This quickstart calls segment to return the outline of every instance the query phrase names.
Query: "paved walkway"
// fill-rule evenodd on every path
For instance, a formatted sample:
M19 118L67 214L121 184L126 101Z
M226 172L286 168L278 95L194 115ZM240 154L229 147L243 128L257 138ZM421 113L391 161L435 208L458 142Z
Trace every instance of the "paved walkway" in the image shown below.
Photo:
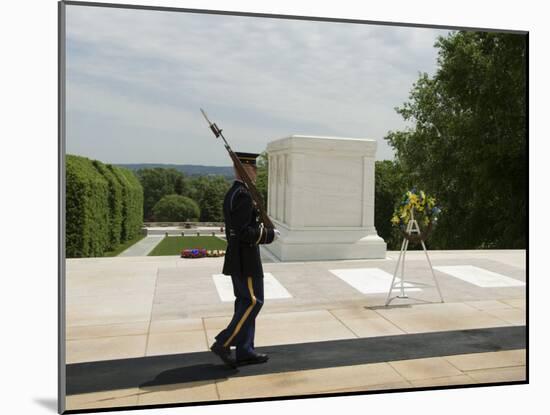
M134 257L147 256L162 240L165 234L160 234L158 235L149 235L147 236L118 255L120 257Z
M77 409L277 396L511 381L525 381L526 268L525 251L432 251L430 255L445 301L440 304L426 261L423 251L408 251L405 272L409 299L395 299L388 308L383 305L399 252L388 252L387 259L264 264L266 301L256 323L256 347L271 353L268 364L228 371L207 351L216 333L229 322L234 305L227 295L227 282L219 275L223 258L181 259L177 257L155 257L72 259L67 261L67 353L69 392L67 409ZM132 377L100 379L91 373L105 374L105 367L123 374L119 365L128 363ZM305 361L291 357L306 355L312 363L302 367L296 363ZM91 376L78 377L83 366Z

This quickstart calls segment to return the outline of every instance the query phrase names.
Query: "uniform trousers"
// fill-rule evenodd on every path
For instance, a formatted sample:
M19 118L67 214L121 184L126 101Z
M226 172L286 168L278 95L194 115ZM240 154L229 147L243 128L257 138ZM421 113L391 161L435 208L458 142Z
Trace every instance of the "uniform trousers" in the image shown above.
M234 309L234 314L228 326L216 336L216 342L225 347L236 346L236 360L244 359L254 352L255 319L263 304L264 300L263 274L259 276L231 276L235 298Z

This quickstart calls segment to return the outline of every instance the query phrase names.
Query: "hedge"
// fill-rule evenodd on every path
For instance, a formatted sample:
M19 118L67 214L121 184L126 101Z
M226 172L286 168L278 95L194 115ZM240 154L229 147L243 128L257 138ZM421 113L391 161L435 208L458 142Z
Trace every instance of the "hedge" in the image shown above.
M125 192L123 196L123 216L121 240L124 242L134 238L139 235L143 222L143 188L137 177L132 171L127 169L109 165L109 169L113 172L122 184Z
M108 226L109 232L109 243L108 250L113 250L122 242L121 239L123 216L123 186L113 172L104 164L94 159L93 164L103 177L107 180L109 188L108 205L109 203L109 222Z
M66 155L66 257L83 257L102 256L109 246L109 183L98 171L91 160L80 156Z
M143 190L135 175L129 170L104 164L98 161L74 155L66 155L66 257L85 257L102 256L106 251L113 250L118 245L136 237L139 233L142 225L143 211Z

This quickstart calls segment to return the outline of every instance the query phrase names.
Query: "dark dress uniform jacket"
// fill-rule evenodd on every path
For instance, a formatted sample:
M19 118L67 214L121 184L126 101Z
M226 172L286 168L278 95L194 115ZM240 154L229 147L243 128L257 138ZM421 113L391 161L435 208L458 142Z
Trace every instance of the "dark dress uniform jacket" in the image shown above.
M273 229L263 227L258 220L258 210L254 207L252 198L244 183L236 180L225 196L223 210L226 228L225 230L228 243L223 266L223 274L236 277L263 276L263 271L258 244L270 244L274 238L274 233Z

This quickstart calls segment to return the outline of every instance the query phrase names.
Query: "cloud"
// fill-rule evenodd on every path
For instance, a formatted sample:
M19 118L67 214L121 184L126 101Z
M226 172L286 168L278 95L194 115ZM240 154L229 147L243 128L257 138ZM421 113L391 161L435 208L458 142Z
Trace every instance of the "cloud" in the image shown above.
M382 139L388 131L402 128L405 124L393 109L407 100L409 91L419 72L435 71L436 51L433 47L437 35L447 32L429 29L182 13L75 6L67 6L67 105L70 124L67 139L67 151L86 148L94 158L93 147L81 145L83 140L90 140L90 127L99 136L109 136L119 144L109 154L101 153L104 161L190 162L208 164L230 164L223 152L204 152L204 136L210 134L197 108L204 107L225 131L235 149L261 152L270 140L291 134L310 134L373 138L378 140L378 158L392 158L392 151ZM184 137L186 151L179 157L166 144L178 136ZM141 128L140 139L147 143L146 131L155 143L155 151L135 145L135 135ZM85 118L87 131L76 120Z

